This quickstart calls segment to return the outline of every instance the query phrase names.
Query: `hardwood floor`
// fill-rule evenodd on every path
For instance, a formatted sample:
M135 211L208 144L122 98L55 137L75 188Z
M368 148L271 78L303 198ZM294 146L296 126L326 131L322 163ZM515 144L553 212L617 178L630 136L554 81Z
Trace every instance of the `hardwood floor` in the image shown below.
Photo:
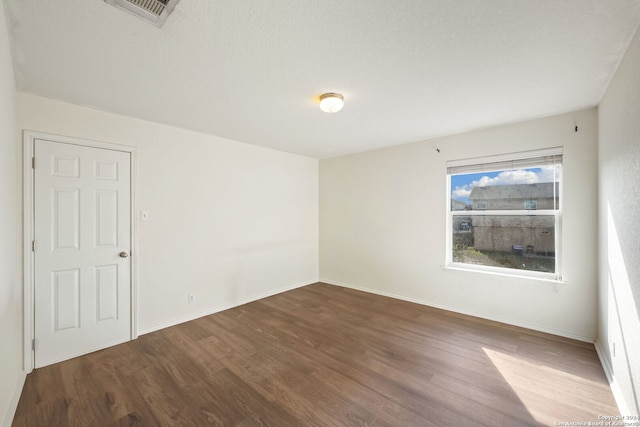
M318 283L139 337L135 341L33 371L27 378L13 426L86 426L113 425L330 426L366 425L371 426L554 426L556 422L598 422L598 415L614 415L618 411L593 345L349 289Z

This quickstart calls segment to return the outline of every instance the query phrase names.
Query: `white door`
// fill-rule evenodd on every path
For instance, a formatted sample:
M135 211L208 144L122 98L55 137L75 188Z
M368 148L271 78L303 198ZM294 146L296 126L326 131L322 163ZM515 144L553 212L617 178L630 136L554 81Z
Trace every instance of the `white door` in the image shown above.
M131 268L129 255L131 246L130 153L35 139L34 194L34 305L35 367L41 367L127 341L131 338Z

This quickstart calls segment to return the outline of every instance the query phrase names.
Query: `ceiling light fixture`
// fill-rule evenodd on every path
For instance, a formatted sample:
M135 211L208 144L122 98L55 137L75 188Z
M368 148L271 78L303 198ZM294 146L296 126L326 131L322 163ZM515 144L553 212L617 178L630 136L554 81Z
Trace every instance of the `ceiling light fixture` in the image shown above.
M320 109L327 113L334 113L339 111L343 108L344 104L344 98L342 94L334 93L326 93L320 96Z

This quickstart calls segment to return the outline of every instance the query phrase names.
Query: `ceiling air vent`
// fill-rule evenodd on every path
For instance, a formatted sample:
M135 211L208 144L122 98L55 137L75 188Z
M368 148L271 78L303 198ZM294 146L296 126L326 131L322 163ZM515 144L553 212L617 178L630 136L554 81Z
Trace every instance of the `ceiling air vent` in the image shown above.
M159 27L162 25L172 11L179 0L104 0L106 3L111 4L154 24Z

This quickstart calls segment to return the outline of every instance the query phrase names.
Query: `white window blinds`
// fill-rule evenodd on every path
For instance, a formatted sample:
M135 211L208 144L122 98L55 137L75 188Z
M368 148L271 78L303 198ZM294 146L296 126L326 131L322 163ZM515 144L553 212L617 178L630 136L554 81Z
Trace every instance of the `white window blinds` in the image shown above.
M452 160L447 162L447 172L449 175L456 174L465 174L495 171L520 169L543 166L550 166L557 165L562 163L562 147L555 147L545 149L498 155L466 159Z

